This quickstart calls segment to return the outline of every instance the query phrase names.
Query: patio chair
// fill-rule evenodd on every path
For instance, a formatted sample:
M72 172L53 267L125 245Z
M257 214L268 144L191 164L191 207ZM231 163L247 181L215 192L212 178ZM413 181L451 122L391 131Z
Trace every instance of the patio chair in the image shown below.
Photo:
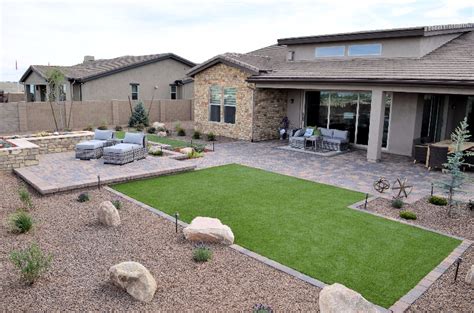
M299 129L293 132L290 132L289 143L290 147L294 148L303 149L307 147L305 147L306 143L306 139L312 136L313 136L314 129L309 127L305 129Z
M338 151L343 151L348 149L349 145L349 131L343 131L335 129L319 128L320 132L322 136L322 146L324 149Z
M94 133L94 139L78 143L75 147L75 157L82 160L99 159L103 154L103 148L109 146L116 144L114 140L115 134L112 130L102 130L96 129Z
M447 163L448 159L447 160L449 149L448 147L439 147L432 145L428 148L430 149L428 164L428 170L435 169L443 169L443 164Z
M114 164L121 165L132 162L138 160L146 158L147 154L147 141L145 133L129 133L127 132L122 142L113 146L108 147L104 148L103 156L105 164Z

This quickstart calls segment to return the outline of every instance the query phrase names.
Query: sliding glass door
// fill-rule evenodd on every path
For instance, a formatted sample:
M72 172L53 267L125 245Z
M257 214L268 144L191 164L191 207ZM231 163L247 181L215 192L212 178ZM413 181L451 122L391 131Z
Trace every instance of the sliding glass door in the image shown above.
M350 142L353 143L355 142L357 108L358 104L358 94L351 92L333 92L330 96L330 105L329 124L329 128L332 129L344 130L349 131Z

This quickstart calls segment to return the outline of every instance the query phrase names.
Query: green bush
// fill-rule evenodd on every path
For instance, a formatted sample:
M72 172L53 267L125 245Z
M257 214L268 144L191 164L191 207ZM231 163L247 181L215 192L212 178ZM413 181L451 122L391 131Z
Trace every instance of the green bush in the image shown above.
M156 133L156 128L152 127L149 127L147 130L147 131L149 134L153 134Z
M81 202L86 202L90 200L89 194L87 193L82 193L78 196L77 201L83 203Z
M51 263L52 255L45 255L37 245L34 242L30 247L19 251L15 250L10 253L10 259L13 264L19 269L22 277L28 284L33 284L43 273L47 271Z
M202 152L198 152L194 150L192 152L188 153L188 158L190 159L199 158L204 156L204 153Z
M393 199L391 203L391 206L394 208L400 209L401 208L404 206L404 203L402 199L396 198L397 199Z
M200 153L205 151L205 146L203 145L198 145L196 144L191 147L195 150L195 151Z
M122 131L123 129L123 127L119 125L116 125L115 127L115 131Z
M254 305L252 312L255 313L273 313L273 309L270 306L262 304L258 304Z
M136 127L138 131L137 126L141 124L144 126L148 126L149 122L148 117L146 111L142 102L139 102L135 107L129 120L129 127Z
M186 133L184 129L183 128L179 128L177 131L177 135L180 136L186 136Z
M116 199L116 200L111 201L114 206L117 210L120 210L122 207L122 202L120 200Z
M139 131L143 131L145 127L145 125L143 124L137 124L135 127L136 130Z
M201 137L201 133L199 131L195 130L192 137L194 138L192 139L200 139Z
M21 187L18 191L19 197L24 206L24 209L31 209L33 206L31 196L26 187Z
M216 139L215 135L213 135L215 134L211 132L207 134L207 140L210 141L215 141Z
M149 151L148 153L153 156L163 156L163 151L161 150L155 150L153 151Z
M199 262L205 262L209 261L212 257L212 250L207 246L203 244L200 244L196 245L193 251L193 257L194 261Z
M108 127L105 121L104 120L101 124L101 125L98 126L97 129L102 130L107 130L108 128Z
M447 199L442 197L436 196L431 196L428 201L429 201L429 203L440 206L446 206L448 202L447 203Z
M402 218L409 220L416 220L417 218L416 214L413 212L405 210L406 211L401 211L399 215Z
M10 214L8 218L8 222L10 229L11 232L16 233L25 233L29 231L33 226L34 222L31 216L27 212L23 211L19 211L15 213Z

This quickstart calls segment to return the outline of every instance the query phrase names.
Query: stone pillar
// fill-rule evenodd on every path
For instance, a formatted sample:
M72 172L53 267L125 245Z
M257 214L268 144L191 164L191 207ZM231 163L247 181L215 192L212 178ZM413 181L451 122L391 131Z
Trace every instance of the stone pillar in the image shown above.
M119 107L118 100L112 100L112 124L115 125L120 125Z
M18 105L18 114L19 124L18 122L20 132L24 132L28 131L28 127L27 108L27 103L25 102L18 102L17 107Z
M372 92L371 106L370 115L370 119L369 136L367 152L367 160L370 162L377 162L381 160L381 155L384 121L384 113L385 109L384 102L383 91L379 89L373 89Z

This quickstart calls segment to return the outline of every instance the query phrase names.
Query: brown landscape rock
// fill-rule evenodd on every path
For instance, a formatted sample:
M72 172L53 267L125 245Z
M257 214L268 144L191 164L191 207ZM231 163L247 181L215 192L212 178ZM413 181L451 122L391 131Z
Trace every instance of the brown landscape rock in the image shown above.
M127 261L129 262L123 262L113 266L109 269L110 279L113 284L127 291L131 296L140 301L147 302L152 300L157 288L157 284L154 278L144 266L137 262Z

